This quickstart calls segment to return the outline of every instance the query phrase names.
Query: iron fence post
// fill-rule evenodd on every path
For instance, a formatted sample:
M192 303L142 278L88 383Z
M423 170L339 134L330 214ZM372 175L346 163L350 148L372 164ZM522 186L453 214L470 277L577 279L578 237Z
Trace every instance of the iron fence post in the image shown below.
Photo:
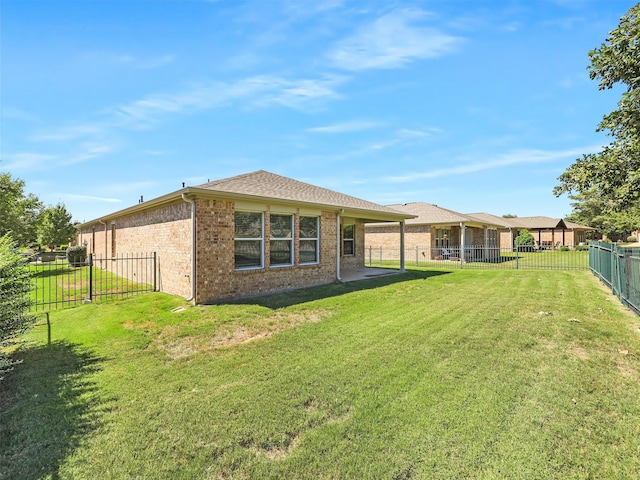
M93 253L90 253L89 256L89 296L88 298L91 303L93 300Z
M157 252L154 251L153 254L153 292L157 291L157 276L156 261Z

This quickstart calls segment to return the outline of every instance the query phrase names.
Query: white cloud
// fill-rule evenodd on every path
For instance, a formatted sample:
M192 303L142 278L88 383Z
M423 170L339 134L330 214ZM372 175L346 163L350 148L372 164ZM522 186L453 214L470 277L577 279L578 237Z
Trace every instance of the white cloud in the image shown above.
M567 159L574 159L585 153L601 151L602 146L592 146L584 149L553 151L538 150L534 149L513 151L485 161L477 163L466 164L450 167L437 169L428 171L416 172L399 176L386 177L386 181L399 183L403 183L423 179L467 174L490 169L521 164L541 163Z
M327 133L331 134L336 133L346 133L374 129L383 126L384 124L380 122L368 121L350 121L352 122L336 123L336 124L310 128L306 130L313 133Z
M166 54L157 56L143 57L136 56L128 53L115 53L107 51L94 51L82 54L80 59L83 64L89 63L97 65L112 65L116 67L128 67L142 70L146 70L158 68L168 65L174 61L174 56L170 54Z
M113 147L106 145L83 145L83 149L79 152L71 156L63 161L63 164L67 165L71 165L83 162L106 154L113 151Z
M72 200L95 201L99 202L112 203L121 203L123 200L116 198L102 197L86 195L76 194L70 194L62 193L64 194L59 194L60 198Z
M2 155L0 159L0 169L14 171L23 170L46 169L49 164L56 163L60 156L54 155L25 152L23 153L19 153Z
M362 28L351 37L344 40L328 55L334 65L345 70L356 71L371 69L388 69L399 68L418 59L437 58L455 50L461 42L461 38L446 34L434 28L418 27L411 25L416 19L428 15L424 12L413 10L399 10L380 17L375 22Z

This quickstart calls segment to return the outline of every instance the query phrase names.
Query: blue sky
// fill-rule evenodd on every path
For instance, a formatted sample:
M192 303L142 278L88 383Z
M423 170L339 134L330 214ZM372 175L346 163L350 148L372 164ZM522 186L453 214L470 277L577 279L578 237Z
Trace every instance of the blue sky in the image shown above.
M147 200L190 185L262 169L383 204L423 201L465 213L565 216L571 212L570 199L551 194L559 176L580 154L598 151L610 138L594 130L603 115L614 109L622 90L601 91L588 76L588 51L599 46L634 2L624 0L418 1L276 0L234 1L55 1L1 0L0 171L8 171L48 205L63 202L76 220L83 221L136 204L141 195Z

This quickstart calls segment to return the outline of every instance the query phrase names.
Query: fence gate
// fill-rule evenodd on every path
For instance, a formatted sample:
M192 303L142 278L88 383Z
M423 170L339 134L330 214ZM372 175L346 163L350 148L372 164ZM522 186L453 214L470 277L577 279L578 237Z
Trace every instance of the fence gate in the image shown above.
M58 258L52 261L38 260L30 263L30 268L33 273L32 311L41 311L78 305L84 303L125 297L144 292L157 291L157 257L155 252L146 254L127 254L111 257L104 257L89 253L87 260L81 263L69 263L66 258Z

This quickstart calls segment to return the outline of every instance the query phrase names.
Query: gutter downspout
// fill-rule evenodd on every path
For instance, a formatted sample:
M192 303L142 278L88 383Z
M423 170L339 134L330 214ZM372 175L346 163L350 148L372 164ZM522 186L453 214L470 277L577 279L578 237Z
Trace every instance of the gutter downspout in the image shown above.
M185 300L189 302L195 301L196 293L196 222L196 209L195 200L187 198L186 194L182 192L182 200L186 202L191 204L191 232L192 236L191 255L191 276L190 280L191 284L191 296Z
M107 226L106 222L105 222L100 219L99 218L98 222L104 225L104 230L105 236L104 240L105 246L104 245L105 253L105 260L106 260L108 256L107 245Z
M338 282L342 282L341 273L341 263L340 256L341 250L340 245L341 229L340 222L341 216L344 212L344 209L340 209L336 215L336 279Z

